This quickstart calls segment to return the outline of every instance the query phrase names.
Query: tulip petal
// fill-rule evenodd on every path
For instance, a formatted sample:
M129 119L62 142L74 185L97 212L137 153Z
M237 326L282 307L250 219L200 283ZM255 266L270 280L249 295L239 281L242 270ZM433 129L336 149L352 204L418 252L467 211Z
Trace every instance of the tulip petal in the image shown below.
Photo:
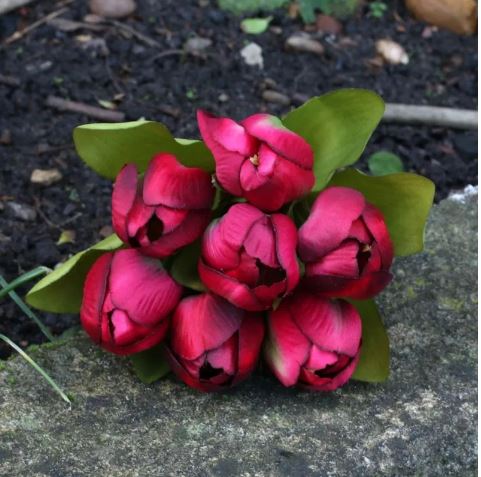
M321 370L325 368L338 362L339 358L338 354L333 352L324 350L315 345L312 345L309 355L309 357L304 366L305 368L313 370Z
M129 238L130 243L132 238L136 238L141 245L143 240L145 234L139 233L140 229L146 226L149 221L155 212L155 208L150 206L146 206L143 201L140 195L137 195L135 199L134 203L127 217L127 231ZM147 242L148 244L148 240L145 236Z
M367 204L363 214L363 218L371 233L378 245L382 260L383 269L387 270L391 266L394 254L393 246L383 215L377 208L370 204Z
M356 309L349 303L339 300L328 300L309 293L297 292L288 303L289 309L294 321L305 336L309 338L316 345L324 350L345 354L352 357L357 353L361 339L361 319Z
M144 202L148 205L161 205L173 208L188 209L210 209L214 196L214 189L212 184L210 175L205 171L199 168L187 167L178 162L174 155L162 153L154 157L149 165L144 178L143 197Z
M255 114L243 120L241 123L245 128L247 132L261 141L267 143L272 150L305 169L312 169L313 165L313 152L311 147L305 139L286 128L282 123L279 118L266 114Z
M254 190L244 191L243 194L247 201L253 205L264 211L271 212L275 211L282 207L287 202L286 195L288 188L286 184L278 181L276 177L273 177L263 185Z
M245 284L250 287L254 287L257 283L259 279L259 269L256 263L256 259L251 257L244 251L240 257L240 261L238 267L228 271L225 271L225 274L240 282Z
M218 221L213 223L207 228L202 241L202 255L206 262L208 264L215 268L230 270L238 266L239 262L239 252L248 233L256 221L265 216L262 212L253 206L246 204L237 204L232 206L226 214Z
M215 390L216 386L208 383L199 381L198 377L194 376L186 369L188 362L187 360L183 360L175 356L174 352L168 348L166 348L166 356L168 360L170 367L174 374L186 384L190 387L198 390L203 392L207 392Z
M122 241L128 243L127 222L127 217L134 203L137 192L137 167L133 164L126 164L121 170L117 176L113 187L112 196L112 223L115 231Z
M307 276L326 275L350 278L357 278L359 275L359 268L357 258L359 250L359 243L355 240L347 240L340 245L340 246L317 261L307 265L306 270Z
M206 352L216 349L226 342L239 328L243 312L226 301L212 294L201 294L184 298L177 307L172 319L172 326L171 347L175 354L183 359L194 360Z
M239 282L233 278L226 275L210 267L200 260L198 266L199 275L202 281L207 288L236 306L245 310L254 311L261 311L267 309L268 306L259 301L252 290L245 284Z
M286 279L281 281L277 282L270 285L260 285L254 288L254 293L257 299L260 303L264 304L264 309L270 308L275 300L286 294Z
M303 282L307 287L323 297L336 297L341 298L345 297L360 300L368 299L373 297L379 293L389 284L392 279L391 273L384 271L372 272L355 279L331 276L310 276L310 265L306 265L306 275Z
M275 235L276 253L280 266L285 270L287 282L285 292L287 293L293 290L298 284L300 277L300 272L296 254L297 240L297 230L293 221L287 216L283 214L272 214L271 219Z
M353 189L342 187L331 187L321 192L313 204L309 217L299 230L299 251L302 261L313 261L325 255L339 245L348 235L353 222L358 219L365 207L365 199L361 193Z
M131 320L143 326L150 327L155 326L167 316L177 304L183 290L166 272L159 261L146 257L133 248L115 252L112 262L109 281L112 300L116 307L127 312Z
M269 175L265 175L260 172L258 167L255 166L249 159L244 160L240 169L240 174L239 179L243 194L250 191L254 191L266 184L271 178Z
M373 240L368 228L366 226L362 216L353 222L350 229L348 234L348 238L352 238L357 240L362 243L366 244L370 244ZM365 205L368 206L368 204Z
M273 229L273 225L267 216L263 216L253 224L245 238L243 245L247 253L252 257L259 259L264 264L272 268L276 268L280 266L276 254L276 240Z
M106 253L96 260L87 275L84 286L83 293L83 298L80 313L80 318L82 325L87 333L94 342L100 344L102 336L101 333L101 326L102 314L113 255L113 253Z
M319 376L312 371L304 368L301 371L299 381L299 387L309 390L322 391L332 391L346 384L356 369L360 356L360 348L355 357L349 359L348 364L341 370L330 376Z
M139 249L141 253L154 257L161 258L169 257L176 251L182 247L191 243L201 236L208 224L210 217L210 210L192 210L187 213L184 221L175 229L170 232L163 235L158 239L146 246Z
M168 234L170 233L182 224L191 211L183 209L176 209L168 207L163 206L159 206L155 208L155 213L158 219L162 222L163 226L163 234Z
M212 368L222 369L225 374L232 376L237 373L237 359L239 346L238 345L238 336L235 334L225 342L218 347L212 350L207 353L206 360Z
M266 342L264 355L267 362L272 371L284 386L293 386L297 381L300 372L300 368L307 360L311 344L295 323L291 315L289 308L286 304L287 299L274 311L270 312L268 319L268 341Z
M236 384L249 376L256 366L259 356L264 336L265 330L262 314L246 313L242 321L238 334L238 370L233 383Z

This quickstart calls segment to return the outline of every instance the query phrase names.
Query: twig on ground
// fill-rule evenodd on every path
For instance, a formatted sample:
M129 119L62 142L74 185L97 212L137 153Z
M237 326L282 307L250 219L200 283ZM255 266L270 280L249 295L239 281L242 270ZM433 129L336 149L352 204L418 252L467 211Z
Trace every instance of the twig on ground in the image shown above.
M387 103L383 121L388 122L395 122L409 124L420 124L465 129L477 129L478 124L477 111L471 110L450 108L427 106L423 106L399 104Z
M0 15L4 13L6 13L10 11L28 4L32 2L34 0L0 0Z
M1 74L0 75L0 83L8 86L17 87L21 85L21 83L20 79L17 78L12 76L8 76Z
M149 63L153 63L154 62L158 59L170 56L182 55L186 54L186 51L181 49L168 49L170 50L165 50L156 55L151 58L150 57Z
M109 20L108 24L109 23L113 25L118 29L127 33L135 37L135 38L151 47L160 48L161 46L157 41L139 32L133 28L121 22L114 20Z
M4 44L8 45L22 38L27 34L52 19L66 12L69 8L63 7L51 13L38 20L22 30L14 33L4 41Z
M67 111L86 115L96 119L108 122L122 122L125 118L124 112L107 110L97 107L88 105L84 103L76 102L53 96L48 96L45 103L48 106L63 111Z

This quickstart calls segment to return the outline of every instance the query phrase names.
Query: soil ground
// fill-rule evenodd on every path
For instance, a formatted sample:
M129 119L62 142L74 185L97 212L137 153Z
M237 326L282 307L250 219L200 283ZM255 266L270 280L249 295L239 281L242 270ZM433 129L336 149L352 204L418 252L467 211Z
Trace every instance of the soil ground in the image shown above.
M268 87L288 96L295 106L299 95L309 97L342 87L364 87L376 91L388 102L431 105L476 109L477 60L476 37L460 37L447 31L433 31L410 17L400 1L389 2L389 9L382 20L370 17L366 9L344 22L342 34L336 36L314 33L326 49L323 56L284 50L284 42L290 35L305 28L300 20L289 18L285 10L274 11L271 29L258 36L247 35L239 29L240 18L218 9L214 1L164 0L161 7L155 0L139 0L137 13L121 23L156 41L159 46L150 46L114 25L100 31L81 29L68 33L51 24L43 24L21 39L0 48L0 73L18 79L18 85L0 84L0 273L8 280L40 264L52 267L73 253L100 239L110 224L109 207L111 184L86 168L77 156L72 145L71 132L76 125L96 121L86 116L52 110L44 104L50 94L97 106L99 100L110 101L117 95L123 95L118 107L130 121L143 117L164 122L178 137L199 137L194 112L200 107L239 119L259 110L281 115L292 107L264 101L261 93ZM477 183L477 146L475 133L429 127L414 127L382 124L376 131L360 163L365 168L365 157L379 149L386 149L400 155L407 170L429 176L437 185L437 200L466 185ZM0 306L0 331L25 346L43 341L43 337L34 324L20 314L13 303L6 299ZM61 4L48 1L37 1L34 6L0 16L0 42L17 30L60 8ZM410 57L409 65L374 66L375 40L389 38L403 45ZM200 56L173 53L157 58L162 51L182 49L186 40L195 36L211 39L212 43ZM47 187L32 184L29 177L35 168L58 168L64 176L60 182ZM261 45L265 68L246 65L239 52L251 40ZM57 334L78 321L78 317L41 314L43 320ZM81 21L88 12L87 1L77 0L68 4L62 18ZM75 230L75 243L57 245L61 230ZM0 358L10 352L0 344Z

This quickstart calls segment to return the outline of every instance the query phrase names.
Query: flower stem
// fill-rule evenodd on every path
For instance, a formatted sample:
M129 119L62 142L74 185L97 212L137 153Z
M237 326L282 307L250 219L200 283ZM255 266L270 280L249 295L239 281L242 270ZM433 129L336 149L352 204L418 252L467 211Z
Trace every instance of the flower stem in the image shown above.
M70 404L72 403L69 398L56 383L48 374L48 373L41 368L33 359L18 346L13 342L9 338L2 334L0 334L0 338L10 346L22 356L37 372L39 372L55 391L61 396L63 400Z

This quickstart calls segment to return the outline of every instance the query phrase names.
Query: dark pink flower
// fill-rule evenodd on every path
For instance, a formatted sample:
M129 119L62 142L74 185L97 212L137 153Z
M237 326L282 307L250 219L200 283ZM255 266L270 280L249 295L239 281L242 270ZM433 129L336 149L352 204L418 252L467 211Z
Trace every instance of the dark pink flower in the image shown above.
M143 351L159 343L165 336L169 322L168 317L180 300L182 289L166 272L159 261L145 256L132 248L102 255L94 264L90 270L85 281L83 299L80 313L81 323L88 334L98 345L115 354L126 355Z
M132 164L126 165L119 174L115 183L112 198L112 216L114 230L125 243L140 249L142 253L159 258L166 258L180 248L192 242L201 236L210 219L210 209L213 201L214 191L209 174L201 169L184 167L172 154L158 154L150 163L143 180L138 179L136 166Z
M313 171L313 152L310 146L302 137L287 129L277 117L266 114L255 114L238 123L228 118L218 118L199 110L197 115L200 132L207 146L213 154L216 162L216 176L218 181L225 190L236 196L245 197L248 202L265 211L276 211L285 204L306 194L313 186L315 181Z
M367 299L377 294L386 287L393 277L389 271L393 258L393 248L388 231L381 212L366 201L361 193L353 189L342 187L330 187L319 194L306 221L299 230L299 255L306 264L305 283L311 288L326 297L349 297L357 299Z
M244 311L236 307L219 297L208 293L184 298L177 307L172 319L172 330L168 355L171 366L176 375L188 385L202 391L213 391L232 386L247 378L253 370L257 362L264 334L264 324L261 315Z
M220 219L211 223L203 236L201 258L199 262L199 274L204 284L212 291L239 307L251 311L258 311L268 309L278 297L282 297L295 288L299 280L299 267L296 256L297 232L294 224L290 218L282 214L267 215L250 204L236 204Z
M268 320L268 337L265 344L264 354L268 364L278 379L287 387L295 385L308 389L322 391L331 391L345 384L353 374L360 357L361 337L362 326L360 316L353 306L342 300L331 300L301 291L296 291L293 295L285 299L275 311L270 312Z

